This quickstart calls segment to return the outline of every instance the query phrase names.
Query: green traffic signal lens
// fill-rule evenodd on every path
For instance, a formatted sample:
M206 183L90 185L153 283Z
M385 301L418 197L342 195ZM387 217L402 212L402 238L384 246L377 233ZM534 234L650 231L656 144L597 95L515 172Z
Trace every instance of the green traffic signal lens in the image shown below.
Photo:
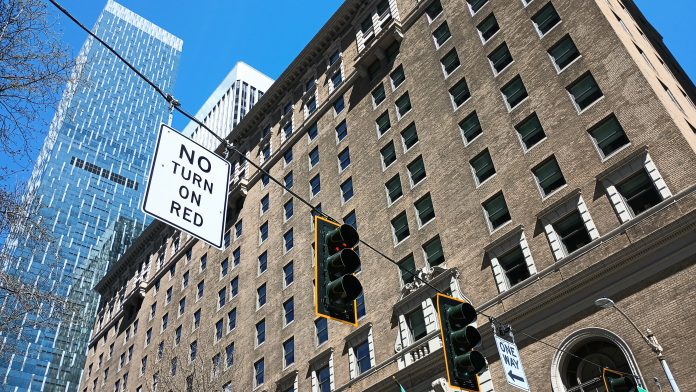
M354 275L344 275L337 279L332 281L327 285L326 290L327 296L332 303L346 304L355 300L363 290L360 282Z
M351 249L344 249L339 252L327 258L326 262L331 278L335 278L341 275L351 274L357 270L360 265L360 259L356 252Z
M450 336L455 350L457 354L461 354L471 350L480 343L481 339L480 334L476 328L472 326L467 326L466 328L452 332Z
M474 308L471 304L463 302L458 305L451 307L447 309L447 317L452 328L455 329L461 329L466 325L470 324L475 321L477 316L476 312Z
M636 385L634 381L626 376L616 378L611 378L608 380L609 388L611 392L636 392Z
M471 351L461 355L457 355L454 359L454 365L458 373L473 373L478 374L482 372L486 367L486 363L485 359L483 355L477 351Z
M340 249L349 248L353 248L359 241L359 236L357 230L351 225L344 224L339 227L327 233L325 239L330 251L333 253Z

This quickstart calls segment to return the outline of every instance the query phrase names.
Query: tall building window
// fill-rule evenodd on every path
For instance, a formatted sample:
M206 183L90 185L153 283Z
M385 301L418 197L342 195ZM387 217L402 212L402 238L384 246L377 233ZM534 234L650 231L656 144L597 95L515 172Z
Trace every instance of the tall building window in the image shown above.
M294 300L292 297L283 303L284 325L287 325L294 321Z
M447 22L443 22L433 33L433 38L437 49L440 47L451 37L451 33L449 28Z
M411 182L411 187L413 187L422 181L426 178L426 173L424 163L422 157L419 157L408 165L407 168Z
M615 116L611 114L611 116L603 120L588 131L601 156L605 158L611 155L623 147L629 144L629 140L624 131L621 125Z
M379 138L380 137L386 133L391 127L391 125L388 111L386 111L380 115L376 120L376 125Z
M357 369L357 375L361 374L369 370L372 366L369 343L367 339L354 347L353 349L355 353Z
M475 111L469 115L465 118L458 124L464 140L466 145L470 144L476 138L483 133L483 131L478 117Z
M536 167L532 169L534 175L543 197L547 196L567 183L556 160L553 156L548 159Z
M269 195L267 194L263 196L260 201L260 211L261 215L265 214L269 209L269 203L270 205L269 199Z
M194 341L190 343L190 353L189 358L190 362L196 361L198 349L197 345L197 341Z
M554 230L558 236L565 249L567 255L587 244L592 240L579 211L575 210L566 216L558 220L552 224Z
M488 254L496 283L500 292L506 291L523 281L536 272L536 268L533 261L531 252L524 233L520 228L517 232L513 232L509 235L498 240L496 244L488 247L487 256Z
M348 202L353 197L354 193L352 179L350 177L340 185L341 193L341 202L344 203Z
M426 195L417 201L416 201L414 205L415 207L419 225L420 228L434 219L435 219L435 214L433 205L432 200L430 194L426 194Z
M220 278L227 276L229 267L229 263L228 258L226 258L222 260L220 264Z
M292 337L284 342L283 343L283 350L284 368L289 366L293 364L295 360L294 349L294 338Z
M404 151L408 151L411 148L416 144L417 144L419 140L415 123L411 123L401 132L401 136L404 149Z
M441 264L445 261L444 254L440 238L438 236L429 241L423 245L423 251L425 255L425 259L429 266L436 266Z
M507 84L501 89L501 93L502 93L508 108L508 110L512 110L529 96L520 76L518 74L512 81Z
M525 151L529 150L538 143L545 139L546 135L537 115L534 113L517 125L515 128Z
M375 87L375 89L371 92L374 107L376 107L384 101L386 97L384 86L381 82L376 89Z
M265 342L265 319L260 320L256 325L256 345L258 346Z
M283 183L285 188L290 189L292 189L293 185L293 175L292 171L285 175Z
M445 77L449 76L452 72L453 73L461 64L455 48L453 48L440 60L441 64Z
M290 199L285 203L283 207L284 215L284 221L288 221L289 220L293 217L294 211L293 203L293 199Z
M241 250L238 246L233 252L233 264L235 267L240 265L241 259Z
M497 258L498 262L503 270L508 287L512 287L529 277L530 273L527 267L526 259L520 246L516 246L516 247Z
M332 106L333 106L334 111L334 115L339 115L344 110L345 106L345 102L343 96L341 96L335 100Z
M268 258L268 253L265 251L259 255L258 260L258 272L257 272L259 275L263 273L267 270Z
M348 134L347 124L345 120L344 120L339 123L339 125L335 127L337 143L343 140Z
M318 195L321 189L320 176L318 173L317 175L310 180L310 197L314 197Z
M395 101L395 104L397 113L397 117L400 119L410 111L412 107L408 92L406 92L400 97Z
M481 38L482 42L486 43L488 41L500 30L500 28L494 14L491 13L488 17L485 18L482 22L477 25L477 29Z
M225 363L228 368L232 366L234 362L234 343L230 343L225 349Z
M259 228L259 243L261 243L265 242L268 238L268 222L264 222Z
M262 357L261 359L255 362L254 365L254 387L258 387L264 383L264 360Z
M320 159L319 150L318 146L316 146L308 153L309 167L310 169L314 167L318 164Z
M294 242L293 229L291 228L283 235L284 251L285 253L289 252L294 246Z
M415 260L412 254L409 254L406 258L402 260L398 263L399 267L399 270L401 278L402 285L412 283L415 279L415 275L416 269Z
M331 376L330 371L329 364L328 364L316 370L316 375L318 388L318 392L331 392L332 388L331 383Z
M307 132L308 138L309 141L313 141L318 135L318 128L317 123L312 123L314 124L310 125Z
M224 330L224 323L223 319L221 319L216 322L215 327L215 341L219 341L222 338Z
M292 261L288 262L283 268L283 273L284 287L287 287L294 282L294 265Z
M489 0L466 0L472 14L476 14L488 1Z
M553 61L558 72L562 71L578 58L581 56L576 46L570 36L567 35L549 49L548 52Z
M228 323L228 332L231 331L236 328L237 312L236 308L233 308L233 309L229 311L227 315Z
M321 317L315 320L315 326L316 340L318 346L324 343L328 340L328 326L326 318Z
M359 296L356 299L356 310L358 318L359 319L365 316L366 314L366 309L365 302L364 293L361 292Z
M239 220L239 221L235 223L235 239L236 239L240 238L243 232L243 225L242 220Z
M201 309L198 309L198 310L194 312L193 319L193 330L195 330L199 328L201 319Z
M207 267L207 252L206 254L202 255L200 259L200 271L204 271Z
M454 107L455 109L459 107L467 101L471 96L468 86L465 79L461 79L461 80L457 82L454 86L449 89L449 93Z
M532 20L540 36L543 36L559 23L561 22L561 18L554 7L551 2L550 2L532 17Z
M257 288L257 294L256 298L257 298L256 304L257 310L266 304L266 285L265 283L263 284Z
M390 74L390 78L393 90L397 89L405 80L405 74L403 68L404 67L400 65Z
M427 15L429 22L431 22L441 14L443 10L440 0L435 0L426 8L425 13Z
M513 61L513 59L509 51L507 44L504 43L499 46L492 52L488 56L488 58L495 75L497 75L507 68Z
M489 227L491 231L495 230L511 220L511 218L505 199L502 192L501 192L482 204L488 218Z
M411 342L415 342L426 336L427 332L425 320L422 308L418 306L418 308L405 315L406 323L408 327L410 335Z
M293 152L292 147L289 147L285 152L283 157L284 161L284 166L286 167L292 163L293 159Z
M347 169L351 162L350 153L349 149L347 146L345 149L340 152L338 156L338 160L339 172L343 172L346 168Z
M575 104L578 111L580 112L584 110L603 96L603 94L592 75L588 72L577 80L567 88L567 90L571 96Z
M396 154L393 142L390 142L380 150L381 159L382 161L383 169L385 169L389 166L396 161Z
M394 237L394 243L397 244L401 243L404 240L409 237L410 233L408 225L407 217L405 212L403 212L400 214L391 221L393 235Z
M199 282L197 286L197 300L201 299L202 298L204 294L205 284L204 280L203 280Z
M225 305L227 296L226 292L226 288L222 288L218 293L218 308L222 308Z
M470 164L475 180L477 186L481 184L493 176L496 172L493 162L488 149L486 149L473 158L470 162Z
M230 285L231 289L230 288L230 293L232 297L236 297L238 295L239 287L239 279L238 277L234 277L231 281Z

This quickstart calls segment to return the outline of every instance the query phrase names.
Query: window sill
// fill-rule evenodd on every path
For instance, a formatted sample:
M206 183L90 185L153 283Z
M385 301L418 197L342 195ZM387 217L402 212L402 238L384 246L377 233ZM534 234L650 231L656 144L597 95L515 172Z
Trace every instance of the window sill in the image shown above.
M616 156L621 152L631 146L630 142L614 151L608 155L603 157L601 161L605 162ZM597 150L602 154L600 149L597 146ZM596 144L592 143L596 146Z
M559 68L553 59L552 60L555 70L556 68L557 74L558 75L559 75L563 72L569 68L575 63L581 59L582 59L582 55L579 55L579 56L566 65L563 69Z
M563 185L556 189L555 189L548 194L544 195L542 190L539 188L542 197L542 201L545 201L549 199L556 194L560 192L564 189L568 187L568 185L567 183Z
M478 178L474 175L474 177L476 184L476 189L480 188L481 187L497 176L497 172L492 175L484 180L483 182L479 182Z
M487 39L484 39L479 30L479 36L481 40L481 41L484 46L490 42L499 34L501 30L499 28L499 30L495 32L492 36Z
M547 36L559 26L562 24L562 20L560 20L560 21L553 26L553 27L544 33L541 33L541 32L538 27L534 22L532 22L534 26L535 29L539 35L540 39L542 39Z
M512 223L512 219L502 224L494 229L490 227L490 221L489 224L490 236L504 228Z
M588 111L593 107L604 100L605 96L601 95L603 96L594 101L583 109L580 109L576 102L575 104L575 102L573 98L572 102L578 112L578 116Z
M513 61L506 65L502 70L498 71L495 70L495 67L494 69L491 63L491 66L493 71L494 77L495 79L506 71L511 68L511 66L515 63L514 59Z
M527 148L523 141L520 138L520 142L522 146L523 152L526 154L533 149L539 145L543 142L547 140L548 136L546 136L540 140L533 145L531 147Z
M513 107L512 108L504 97L504 99L507 109L508 113L510 113L514 111L520 107L526 102L529 100L529 96L528 96L518 103Z

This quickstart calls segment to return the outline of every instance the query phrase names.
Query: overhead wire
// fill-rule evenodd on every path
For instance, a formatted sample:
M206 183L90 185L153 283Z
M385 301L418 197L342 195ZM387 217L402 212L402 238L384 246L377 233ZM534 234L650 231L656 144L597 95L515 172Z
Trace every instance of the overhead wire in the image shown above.
M84 31L117 57L123 63L151 87L170 104L170 109L172 108L208 132L221 143L225 145L226 150L238 154L242 159L295 198L310 208L311 212L322 216L335 222L340 222L324 212L277 179L261 166L249 158L230 142L220 136L201 121L181 108L180 102L174 98L172 94L166 93L158 86L107 43L99 37L83 24L66 9L55 0L48 1ZM440 294L447 295L442 291L426 280L420 277L416 272L405 267L398 262L360 238L359 243L363 245L398 267L402 271L409 274L426 286ZM511 326L505 325L511 330L533 340L580 360L602 369L606 367L572 353L521 331L514 330ZM487 317L493 326L501 325L496 318L476 309L476 311L480 316ZM638 375L616 371L619 373L639 379Z

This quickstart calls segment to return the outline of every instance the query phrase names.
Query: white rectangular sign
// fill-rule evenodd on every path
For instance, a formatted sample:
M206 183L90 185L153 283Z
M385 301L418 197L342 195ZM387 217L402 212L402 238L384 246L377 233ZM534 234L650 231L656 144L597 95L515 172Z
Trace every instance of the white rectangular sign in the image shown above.
M496 335L495 338L496 344L500 357L500 361L503 365L507 382L513 386L529 392L529 384L522 366L521 359L516 344L501 338Z
M166 223L197 237L217 247L222 249L226 215L230 170L230 163L224 159L166 125L162 124L158 137L142 209L147 213Z

